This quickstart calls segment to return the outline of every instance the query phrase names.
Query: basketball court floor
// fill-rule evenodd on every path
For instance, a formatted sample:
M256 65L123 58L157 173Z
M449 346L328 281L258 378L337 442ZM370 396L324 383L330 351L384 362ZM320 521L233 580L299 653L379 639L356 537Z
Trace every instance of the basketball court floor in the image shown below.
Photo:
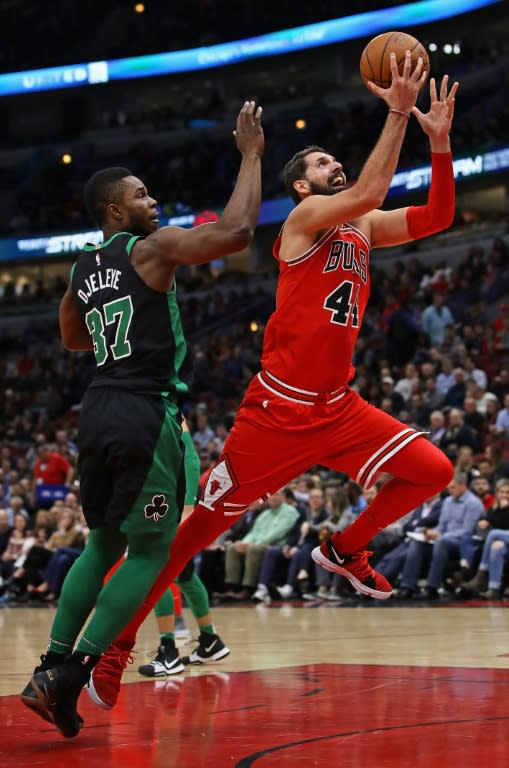
M152 680L138 676L136 669L159 644L155 621L150 616L139 634L135 664L129 667L117 707L109 713L96 707L83 691L79 708L86 724L76 739L66 739L17 700L45 647L54 608L6 608L0 611L0 768L44 768L270 768L282 766L320 766L344 768L477 768L484 765L499 768L509 764L509 602L402 606L395 599L384 604L369 600L356 607L309 603L228 606L213 609L216 628L232 653L222 661L188 669L181 675ZM194 629L188 610L184 611L188 625Z

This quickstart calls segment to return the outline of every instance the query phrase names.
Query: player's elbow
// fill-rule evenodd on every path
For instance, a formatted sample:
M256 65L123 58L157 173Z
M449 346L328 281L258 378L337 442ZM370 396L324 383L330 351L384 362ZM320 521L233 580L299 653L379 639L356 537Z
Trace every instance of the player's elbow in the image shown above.
M255 231L254 227L246 225L241 227L236 231L235 236L236 240L240 243L242 248L247 247L253 240Z
M233 227L226 230L222 239L224 251L230 253L234 253L243 249L250 245L254 237L254 227L246 225L240 225L242 226Z
M90 337L85 338L83 337L79 337L67 332L61 332L61 342L65 349L72 352L85 351L90 351L94 348Z
M357 216L364 215L382 206L386 196L387 190L385 186L375 183L366 186L363 188L356 184L354 188L357 200L356 199Z

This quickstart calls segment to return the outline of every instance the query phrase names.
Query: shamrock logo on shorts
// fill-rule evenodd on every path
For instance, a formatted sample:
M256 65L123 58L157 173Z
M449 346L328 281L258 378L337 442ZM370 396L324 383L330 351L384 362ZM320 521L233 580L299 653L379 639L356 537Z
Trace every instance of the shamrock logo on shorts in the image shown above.
M165 496L161 494L162 495L154 495L151 503L146 505L144 509L146 519L152 519L156 522L167 515L169 507L165 502Z

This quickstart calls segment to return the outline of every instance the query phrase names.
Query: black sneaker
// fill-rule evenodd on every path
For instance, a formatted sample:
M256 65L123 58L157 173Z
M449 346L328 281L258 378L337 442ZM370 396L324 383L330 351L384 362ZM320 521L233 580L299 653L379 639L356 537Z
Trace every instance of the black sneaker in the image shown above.
M149 677L167 676L177 674L184 671L184 667L178 651L174 643L161 643L154 659L149 663L139 667L138 672L142 675Z
M83 724L83 720L79 716L76 710L78 699L85 681L79 679L68 663L60 666L36 673L31 680L31 685L36 697L28 705L44 719L54 724L64 737L71 738L78 734ZM28 703L25 699L24 703Z
M35 690L32 685L32 680L30 680L20 695L21 701L28 707L32 709L46 721L54 724L54 721L49 712L40 708L38 699ZM56 665L54 661L48 662L46 655L40 655L41 664L34 669L34 675L52 668ZM80 723L80 728L84 722L82 717L77 712L77 717ZM67 657L62 655L62 664Z
M204 663L211 661L217 661L229 655L230 651L224 644L217 634L204 633L200 633L198 645L189 655L182 658L182 662L184 665Z

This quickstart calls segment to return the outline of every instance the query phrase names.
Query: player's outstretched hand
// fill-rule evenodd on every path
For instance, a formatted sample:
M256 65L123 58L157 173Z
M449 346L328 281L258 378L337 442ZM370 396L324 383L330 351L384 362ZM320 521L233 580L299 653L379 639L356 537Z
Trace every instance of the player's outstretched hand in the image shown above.
M401 75L398 69L395 52L391 52L390 56L391 72L391 84L389 88L383 88L370 81L366 85L374 95L384 100L390 108L410 113L416 102L418 95L426 80L428 72L423 69L423 60L421 56L412 71L411 52L407 49Z
M459 86L459 82L454 82L449 91L448 86L449 79L448 75L444 75L440 89L440 94L438 97L435 78L431 78L430 83L430 108L427 113L423 113L415 105L412 110L423 130L432 140L439 140L447 138L449 134L454 113L455 100L455 96Z
M234 134L237 147L243 155L255 154L261 157L264 151L264 133L261 125L262 107L260 106L256 107L254 101L246 101L242 107L237 118Z

